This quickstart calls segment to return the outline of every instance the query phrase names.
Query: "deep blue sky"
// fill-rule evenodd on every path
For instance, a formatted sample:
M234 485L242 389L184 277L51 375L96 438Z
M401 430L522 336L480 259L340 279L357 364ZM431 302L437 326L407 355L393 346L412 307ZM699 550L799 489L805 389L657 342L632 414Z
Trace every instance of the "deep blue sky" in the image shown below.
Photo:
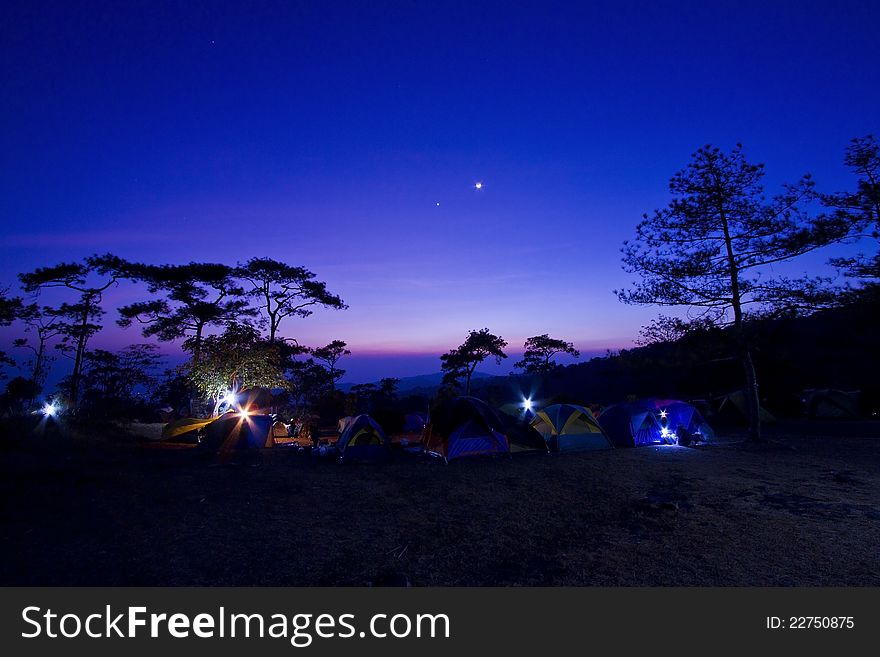
M666 181L699 145L743 143L752 160L767 162L769 191L809 170L826 191L852 185L840 159L849 138L880 130L879 2L495 3L471 2L153 2L20 2L5 8L0 30L0 131L1 284L12 284L17 272L99 251L152 262L223 261L269 256L310 267L351 305L349 310L289 323L284 331L314 345L339 337L353 345L350 380L437 370L436 355L458 344L469 329L487 326L517 345L527 336L548 331L589 350L628 345L655 310L622 306L610 292L629 280L620 268L618 248L643 213L667 202ZM123 344L139 338L111 327L97 342ZM801 265L816 270L825 254ZM120 289L110 305L135 292Z

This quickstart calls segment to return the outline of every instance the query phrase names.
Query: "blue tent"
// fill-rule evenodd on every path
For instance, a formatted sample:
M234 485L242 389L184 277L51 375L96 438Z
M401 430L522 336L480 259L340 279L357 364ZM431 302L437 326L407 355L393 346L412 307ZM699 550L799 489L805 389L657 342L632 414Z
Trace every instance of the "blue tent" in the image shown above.
M473 397L462 396L446 400L432 410L430 421L426 428L425 452L449 460L462 457L504 455L519 451L548 451L541 435L526 423L498 413L482 401Z
M649 398L629 403L618 404L608 408L598 418L598 422L616 447L667 444L674 444L685 437L685 432L690 442L711 440L714 436L714 432L696 408L690 404L678 400L658 399Z
M639 408L652 412L660 424L663 438L672 442L677 442L686 436L692 442L700 441L704 442L714 439L714 432L695 406L679 400L651 398L637 401L633 405Z
M667 443L662 434L662 427L652 411L632 403L622 403L610 407L604 410L597 419L599 424L615 447L621 447L660 444Z
M426 415L421 413L410 413L405 416L402 433L414 433L421 434L426 423Z
M346 461L353 460L376 460L386 458L390 455L390 442L383 429L368 415L364 414L355 417L350 421L336 444L336 448L340 456L340 460Z

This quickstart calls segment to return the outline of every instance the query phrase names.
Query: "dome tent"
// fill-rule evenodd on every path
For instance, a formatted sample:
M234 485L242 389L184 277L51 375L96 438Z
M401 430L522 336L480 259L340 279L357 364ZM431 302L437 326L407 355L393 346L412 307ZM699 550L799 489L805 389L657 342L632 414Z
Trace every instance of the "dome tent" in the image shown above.
M691 441L711 441L714 437L714 432L697 408L693 405L679 400L649 398L634 402L634 406L650 411L654 414L661 427L661 437L675 441L684 438L682 434L686 432Z
M530 423L544 438L551 451L584 451L613 448L612 444L589 409L582 406L571 404L555 404L538 411Z
M656 416L651 410L632 403L621 403L608 408L598 417L598 422L615 447L630 447L634 446L663 444L667 442L662 435L662 427Z
M410 413L402 416L402 422L395 432L390 437L393 443L397 442L404 445L419 444L423 437L427 416L423 413Z
M272 429L273 421L270 415L229 412L215 419L204 427L199 447L221 450L238 449L256 449L274 446L274 439Z
M747 425L749 421L749 416L747 396L743 390L737 390L721 396L715 399L716 409L712 420L723 424L738 425ZM759 405L759 418L762 423L770 423L775 421L775 417L761 405Z
M463 396L446 400L431 412L430 419L425 428L424 452L442 457L447 461L457 458L475 456L505 455L517 451L548 451L543 438L528 424L503 416L488 406L485 402L473 397Z
M426 422L426 416L422 413L410 413L405 416L404 421L403 433L408 433L421 434L422 431Z
M390 455L390 441L381 427L368 415L357 415L350 421L335 446L342 461L357 460L374 460L386 458Z
M846 392L834 389L817 389L807 391L808 395L806 399L806 415L811 418L853 418L859 416L859 392Z

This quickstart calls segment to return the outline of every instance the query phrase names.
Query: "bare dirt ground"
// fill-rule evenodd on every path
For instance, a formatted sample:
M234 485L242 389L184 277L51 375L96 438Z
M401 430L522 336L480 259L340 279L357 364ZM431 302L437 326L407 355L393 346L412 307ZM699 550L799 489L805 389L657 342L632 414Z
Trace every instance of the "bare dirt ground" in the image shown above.
M521 455L509 460L463 460L449 464L400 453L389 463L342 465L289 448L240 453L226 464L198 449L164 448L129 437L112 440L45 441L41 446L3 443L0 454L0 585L362 585L401 573L414 585L880 585L880 422L800 422L775 427L773 445L751 447L729 443L693 449L674 447L641 448L566 455Z

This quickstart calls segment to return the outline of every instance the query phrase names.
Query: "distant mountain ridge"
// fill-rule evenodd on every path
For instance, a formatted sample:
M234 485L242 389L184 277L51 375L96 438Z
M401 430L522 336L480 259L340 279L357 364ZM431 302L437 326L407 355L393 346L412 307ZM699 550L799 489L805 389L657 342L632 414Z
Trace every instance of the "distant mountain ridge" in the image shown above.
M547 403L566 403L610 405L637 398L655 398L709 401L743 388L743 372L736 356L737 343L729 328L693 332L677 340L624 349L565 366L543 376L519 374L495 376L480 372L475 374L471 394L498 408L529 396L540 405ZM866 295L865 299L805 316L766 318L750 322L747 327L755 346L754 357L761 387L762 405L773 414L783 417L802 417L804 413L804 390L833 389L859 392L860 413L866 418L880 416L880 379L876 376L880 363L880 343L876 338L876 320L880 299ZM440 372L400 378L399 397L434 397L443 378ZM350 384L340 387L349 391Z
M442 383L443 373L438 371L437 373L425 374L399 378L398 393L404 393L416 390L420 390L435 389L440 387ZM491 378L493 375L482 372L474 372L471 380ZM346 392L350 391L352 387L359 383L342 383L337 386L342 391ZM378 381L368 382L378 384Z

